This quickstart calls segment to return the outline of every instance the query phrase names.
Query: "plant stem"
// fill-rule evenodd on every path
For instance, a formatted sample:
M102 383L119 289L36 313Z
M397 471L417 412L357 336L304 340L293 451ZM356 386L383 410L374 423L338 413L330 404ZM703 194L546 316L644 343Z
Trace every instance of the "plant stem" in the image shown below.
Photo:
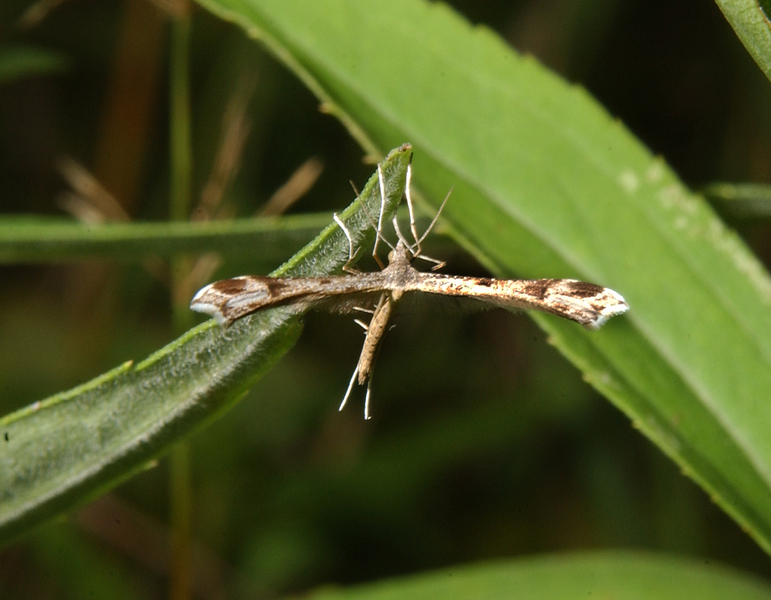
M188 218L191 202L191 175L192 169L190 92L189 87L189 61L191 30L191 15L187 10L172 21L170 52L170 212L170 220L184 220ZM171 600L186 600L190 598L192 517L191 454L189 442L183 440L174 447L170 460L170 502L172 534L171 555L170 594ZM189 260L179 255L172 260L172 305L174 326L178 333L185 330L189 324L187 306L182 306L176 300L180 295L173 292L187 277L189 269Z

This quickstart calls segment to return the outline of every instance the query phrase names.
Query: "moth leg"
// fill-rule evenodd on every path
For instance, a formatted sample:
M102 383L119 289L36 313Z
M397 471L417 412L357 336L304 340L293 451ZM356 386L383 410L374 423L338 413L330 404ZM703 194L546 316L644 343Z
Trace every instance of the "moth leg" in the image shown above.
M411 232L415 241L414 252L415 256L419 255L421 251L420 244L425 235L419 239L417 232L413 204L411 196L411 179L412 173L411 166L411 162L407 165L405 191L405 196L409 215Z
M364 414L364 420L370 420L371 416L369 411L371 391L372 385L372 373L370 373L367 384L367 388L365 397Z
M436 214L422 236L418 236L414 211L414 207L411 195L411 178L412 174L411 165L410 163L407 168L406 177L405 196L409 214L410 224L410 231L414 240L414 244L410 244L400 230L398 224L396 216L394 216L393 225L398 238L407 247L414 258L421 258L428 262L434 263L432 270L437 270L443 267L447 263L436 259L422 255L422 249L421 245L423 241L434 227L453 189L449 191Z
M358 248L354 253L352 236L347 228L337 214L333 213L333 218L345 235L348 240L349 246L349 258L345 265L341 269L347 273L356 274L360 272L350 265L358 252Z
M419 258L423 260L434 264L431 268L431 271L436 271L442 268L447 264L446 261L443 261L420 254L414 257Z
M378 179L381 197L381 204L377 223L376 238L373 249L372 255L377 263L381 270L385 269L385 266L377 254L378 243L382 237L382 229L384 213L386 204L385 195L384 177L380 163L377 170L378 174Z
M358 364L352 376L348 387L344 397L339 407L339 411L342 411L347 402L352 390L354 383L357 378L359 370Z

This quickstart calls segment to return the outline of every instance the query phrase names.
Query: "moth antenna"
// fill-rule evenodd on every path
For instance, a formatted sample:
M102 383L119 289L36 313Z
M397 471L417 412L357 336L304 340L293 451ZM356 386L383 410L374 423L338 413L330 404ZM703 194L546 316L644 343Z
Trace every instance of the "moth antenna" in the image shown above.
M408 249L411 254L415 257L419 254L419 249L416 250L414 246L407 241L405 237L402 233L399 227L398 222L396 214L393 219L393 226L397 236L400 242Z
M431 231L435 225L449 198L453 190L453 187L451 187L433 219L426 230L423 234L418 241L418 245L424 240Z

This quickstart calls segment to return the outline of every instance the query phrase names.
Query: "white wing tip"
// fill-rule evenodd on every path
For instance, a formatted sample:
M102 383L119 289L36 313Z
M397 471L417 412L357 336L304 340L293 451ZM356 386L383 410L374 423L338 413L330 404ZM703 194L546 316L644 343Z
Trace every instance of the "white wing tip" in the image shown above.
M204 299L212 287L212 283L202 288L195 294L190 303L189 308L193 311L209 315L215 319L218 324L222 326L227 324L227 320L223 314L220 305L209 302Z
M613 290L608 288L604 288L602 302L603 305L597 313L596 318L585 325L589 329L596 330L600 328L611 318L626 313L629 309L629 305L621 295Z

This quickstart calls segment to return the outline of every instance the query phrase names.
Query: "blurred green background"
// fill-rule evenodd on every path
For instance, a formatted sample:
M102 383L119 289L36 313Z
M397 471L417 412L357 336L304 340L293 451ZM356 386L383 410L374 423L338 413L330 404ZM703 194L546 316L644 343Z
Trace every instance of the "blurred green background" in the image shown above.
M588 548L643 548L688 554L771 576L768 557L686 477L583 381L528 318L499 311L459 316L419 306L400 314L386 339L375 375L372 422L362 421L361 392L342 414L336 411L358 357L363 334L349 317L311 313L299 343L234 410L192 439L194 593L202 597L272 597L331 582L347 584L491 558ZM512 44L588 90L695 189L715 181L771 181L771 99L767 82L713 3L618 0L533 0L453 3L470 21L491 27ZM168 219L169 144L168 73L169 21L161 6L142 0L111 3L69 0L36 18L29 1L7 0L0 5L0 48L34 47L54 53L46 73L8 78L0 86L0 210L5 214L63 215L62 199L69 188L56 166L65 156L80 162L122 205L133 220ZM198 9L193 14L191 72L195 201L211 178L229 103L252 81L242 132L248 135L226 194L239 216L253 215L307 158L317 157L325 168L315 186L290 209L295 213L337 210L353 200L349 179L360 187L374 169L361 161L362 152L335 118L322 114L313 95L238 29ZM0 266L0 415L85 381L129 359L138 360L175 338L168 289L141 264L86 261L68 264ZM169 461L162 461L75 514L0 551L0 598L76 598L89 589L96 597L163 598L168 585ZM483 273L470 259L438 237L426 253L450 261L446 272ZM771 256L767 224L732 222L767 265ZM216 277L251 272L263 248L222 265Z

